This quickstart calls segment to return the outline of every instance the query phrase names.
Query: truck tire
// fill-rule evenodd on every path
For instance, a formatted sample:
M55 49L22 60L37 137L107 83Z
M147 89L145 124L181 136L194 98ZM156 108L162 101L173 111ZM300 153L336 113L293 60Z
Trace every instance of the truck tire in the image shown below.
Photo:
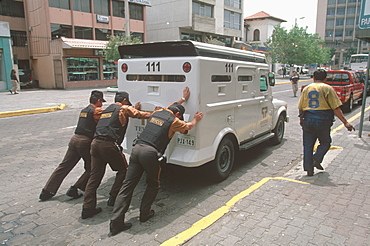
M351 93L350 98L344 105L343 103L343 112L346 112L347 113L352 111L353 107L353 96Z
M209 173L213 181L218 182L220 182L226 179L229 175L232 169L234 163L235 157L235 147L232 140L228 137L225 137L221 142L218 147L216 154L215 159L209 163L208 173Z
M285 120L283 115L279 115L279 117L275 127L272 132L275 134L273 138L270 139L271 144L276 145L280 144L282 141L284 135L285 129Z

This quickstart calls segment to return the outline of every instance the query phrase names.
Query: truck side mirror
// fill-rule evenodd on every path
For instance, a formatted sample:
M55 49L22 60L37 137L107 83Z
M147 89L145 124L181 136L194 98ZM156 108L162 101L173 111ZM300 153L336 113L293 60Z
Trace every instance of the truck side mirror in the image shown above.
M275 84L275 74L273 73L268 73L268 78L269 84L270 86L274 86Z

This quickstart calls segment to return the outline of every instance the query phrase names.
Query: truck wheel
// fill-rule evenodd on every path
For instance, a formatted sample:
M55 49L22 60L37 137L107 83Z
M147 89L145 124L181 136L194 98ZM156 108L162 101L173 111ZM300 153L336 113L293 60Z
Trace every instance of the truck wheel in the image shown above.
M231 139L227 137L225 137L221 142L218 147L216 155L214 160L210 162L208 171L214 181L219 182L220 182L226 179L229 175L232 169L234 163L235 155L235 148L233 143Z
M343 106L343 111L347 113L347 112L351 112L353 108L353 95L351 94L350 98Z
M274 145L280 144L282 141L284 135L285 129L285 124L284 117L285 116L281 115L279 117L276 125L272 132L275 134L273 138L271 138L271 143Z

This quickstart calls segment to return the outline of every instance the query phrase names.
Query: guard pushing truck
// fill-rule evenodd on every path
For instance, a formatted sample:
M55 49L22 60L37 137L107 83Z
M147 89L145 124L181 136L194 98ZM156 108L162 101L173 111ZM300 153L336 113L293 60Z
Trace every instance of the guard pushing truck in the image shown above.
M177 100L178 91L187 86L191 89L190 99L183 105L188 109L184 117L185 121L191 121L191 117L197 112L204 112L204 119L186 134L176 133L166 150L167 163L188 167L196 167L207 164L209 168L209 173L215 181L221 181L227 178L233 168L236 151L247 149L268 140L275 144L279 144L284 137L285 124L288 120L287 105L284 101L273 99L271 87L275 85L275 78L273 73L269 73L269 67L263 54L226 47L190 41L175 41L119 46L121 58L118 62L118 85L119 91L129 90L132 100L140 100L144 111L153 111L155 107L166 107L169 102ZM144 128L147 121L134 119L130 123L123 146L127 153L131 152L133 142Z

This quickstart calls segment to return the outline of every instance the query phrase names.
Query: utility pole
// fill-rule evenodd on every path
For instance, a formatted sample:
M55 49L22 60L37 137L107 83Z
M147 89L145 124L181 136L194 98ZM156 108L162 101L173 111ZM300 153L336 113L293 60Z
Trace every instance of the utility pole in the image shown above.
M129 4L128 0L126 0L124 1L125 5L124 4L125 12L125 36L128 37L130 36L130 15Z

